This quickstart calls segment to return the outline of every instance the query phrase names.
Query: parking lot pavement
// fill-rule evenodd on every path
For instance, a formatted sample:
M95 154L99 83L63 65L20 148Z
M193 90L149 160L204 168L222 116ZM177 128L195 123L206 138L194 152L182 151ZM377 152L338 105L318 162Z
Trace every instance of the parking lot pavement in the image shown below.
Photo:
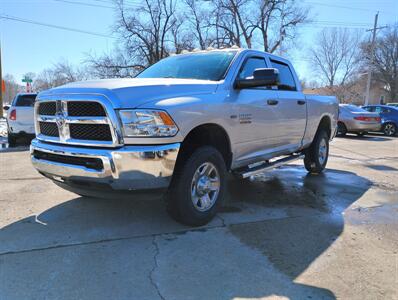
M207 226L194 229L177 224L167 216L160 195L109 200L81 197L61 189L40 175L31 167L27 150L21 148L0 153L0 299L248 299L288 298L293 299L398 299L398 138L373 136L364 138L350 137L333 140L327 172L318 176L307 175L301 163L283 167L257 177L254 182L230 180L226 204L216 218Z

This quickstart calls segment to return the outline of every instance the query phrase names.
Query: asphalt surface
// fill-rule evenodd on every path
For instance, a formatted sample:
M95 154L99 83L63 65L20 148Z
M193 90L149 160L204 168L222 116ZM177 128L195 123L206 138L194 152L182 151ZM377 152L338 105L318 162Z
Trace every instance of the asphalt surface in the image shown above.
M359 137L336 138L331 145L331 155L326 172L318 176L308 176L301 163L289 165L257 177L253 183L230 180L226 204L217 217L207 226L196 229L183 226L170 219L164 209L164 204L158 195L141 198L107 200L81 197L63 190L37 173L30 165L28 151L23 147L0 151L0 299L244 299L398 299L398 139L381 136Z

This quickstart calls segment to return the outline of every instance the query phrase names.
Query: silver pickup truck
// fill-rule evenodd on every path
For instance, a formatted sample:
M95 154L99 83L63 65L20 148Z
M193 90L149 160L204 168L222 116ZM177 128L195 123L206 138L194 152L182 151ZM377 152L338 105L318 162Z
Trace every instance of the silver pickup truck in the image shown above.
M328 161L329 143L336 133L338 113L338 103L335 97L304 95L293 67L286 59L259 51L239 49L225 49L191 52L168 57L149 67L132 79L113 79L73 83L39 93L35 107L35 121L36 136L31 145L31 160L36 169L62 187L81 195L115 196L120 192L150 189L164 189L168 213L180 223L196 226L205 224L213 218L222 201L226 186L226 178L229 171L239 178L248 178L266 170L302 157L306 168L310 173L321 173Z

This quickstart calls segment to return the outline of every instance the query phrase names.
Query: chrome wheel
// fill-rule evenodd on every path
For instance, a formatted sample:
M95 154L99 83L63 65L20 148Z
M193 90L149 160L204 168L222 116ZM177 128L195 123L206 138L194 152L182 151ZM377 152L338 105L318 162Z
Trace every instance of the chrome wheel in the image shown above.
M390 123L389 123L385 125L384 129L384 133L389 136L391 136L395 135L396 131L395 125Z
M219 194L220 188L220 178L219 173L217 169L213 164L209 162L205 162L197 168L194 174L191 185L191 199L194 206L196 210L203 212L207 211L212 208L216 201Z
M325 161L327 158L327 142L324 138L320 141L319 146L318 159L320 164L323 165Z

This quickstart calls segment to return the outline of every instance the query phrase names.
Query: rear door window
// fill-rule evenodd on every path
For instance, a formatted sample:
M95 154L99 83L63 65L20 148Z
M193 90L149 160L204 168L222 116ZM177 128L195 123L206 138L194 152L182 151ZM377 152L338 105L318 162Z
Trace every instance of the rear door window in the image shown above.
M15 106L20 107L33 107L35 102L36 96L37 95L18 95L16 99Z
M279 70L279 75L280 83L278 87L279 90L295 91L297 90L295 81L292 73L289 66L285 63L274 60L271 60L271 64L273 68L275 68Z

